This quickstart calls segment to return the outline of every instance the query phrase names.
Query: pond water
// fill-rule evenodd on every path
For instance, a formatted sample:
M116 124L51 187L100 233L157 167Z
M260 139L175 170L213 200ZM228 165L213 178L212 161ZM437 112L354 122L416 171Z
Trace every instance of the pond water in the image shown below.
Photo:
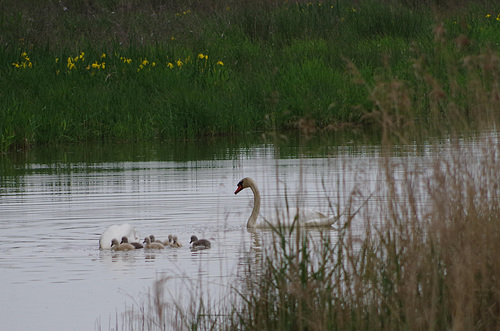
M5 330L106 330L114 328L116 321L125 319L120 315L132 306L146 302L154 281L166 276L165 288L167 297L189 305L189 287L200 283L208 291L222 297L231 286L246 253L262 249L258 234L247 231L246 221L252 210L253 198L250 189L234 195L238 180L248 176L254 178L263 194L262 213L269 215L285 200L332 215L340 212L354 189L361 191L359 205L377 185L381 157L379 146L368 142L354 143L344 139L290 140L266 143L259 139L222 139L212 142L191 142L175 144L92 145L43 148L1 156L0 205L0 227L3 241L0 247L0 319ZM184 247L153 252L142 250L123 252L100 251L98 247L100 233L109 225L130 222L142 236L152 234L163 240L170 234L177 235ZM433 155L441 154L443 145L409 146L399 147L401 158L411 158L411 164L430 165ZM189 249L189 237L194 234L212 241L212 249L194 252Z

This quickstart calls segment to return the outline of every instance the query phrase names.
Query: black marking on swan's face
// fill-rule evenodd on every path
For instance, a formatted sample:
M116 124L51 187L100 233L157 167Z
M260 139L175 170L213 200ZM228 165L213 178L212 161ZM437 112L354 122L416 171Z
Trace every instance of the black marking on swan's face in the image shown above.
M245 188L244 184L245 180L244 179L242 180L237 184L237 188L235 192L234 193L235 195Z

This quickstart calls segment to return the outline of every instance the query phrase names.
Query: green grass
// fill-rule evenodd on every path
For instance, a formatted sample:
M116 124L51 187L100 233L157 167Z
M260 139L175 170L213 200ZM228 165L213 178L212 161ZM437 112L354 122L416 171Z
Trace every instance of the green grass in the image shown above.
M391 89L391 84L401 84L409 93L405 117L422 124L450 127L478 126L498 120L498 107L485 104L496 94L498 45L500 7L481 2L450 7L443 3L432 6L407 2L366 0L353 4L347 1L296 3L260 1L249 3L223 1L164 4L154 1L97 1L65 4L61 2L36 3L0 1L0 84L4 87L0 93L0 151L40 144L108 140L195 139L206 136L230 135L271 130L296 130L300 121L307 119L315 131L349 126L382 128L381 122L373 119L382 111L395 112L395 104L383 110L376 94L380 88ZM455 123L456 117L471 117L464 123ZM360 74L352 77L353 68ZM200 60L199 53L209 57Z

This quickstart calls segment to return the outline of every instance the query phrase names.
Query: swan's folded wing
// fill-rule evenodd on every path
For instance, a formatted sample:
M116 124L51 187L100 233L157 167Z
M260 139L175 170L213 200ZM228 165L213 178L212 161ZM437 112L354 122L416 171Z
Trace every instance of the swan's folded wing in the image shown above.
M299 212L299 219L302 223L303 224L307 226L314 226L318 227L323 226L329 226L333 225L336 221L338 217L332 216L327 216L324 214L320 212L308 210L304 210Z
M125 224L113 225L104 230L100 237L100 249L111 249L111 243L112 239L120 239L120 241L122 237L128 237L129 241L133 241L138 240L136 231L130 224L126 223Z

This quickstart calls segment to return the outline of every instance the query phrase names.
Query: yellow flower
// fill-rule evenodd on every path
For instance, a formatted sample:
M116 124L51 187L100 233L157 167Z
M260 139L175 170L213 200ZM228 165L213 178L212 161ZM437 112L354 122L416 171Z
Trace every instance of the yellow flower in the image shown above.
M59 62L59 58L56 58L55 61L57 64Z
M146 58L145 61L144 59L142 63L145 67L146 66L150 63L149 62Z
M177 61L177 66L180 67L183 65L183 62L180 60Z
M205 57L201 52L199 55L198 53L198 58L203 59Z
M100 67L99 66L97 63L97 61L92 64L92 68L96 69Z
M168 62L167 65L168 68L172 69L174 66L171 62Z
M21 55L21 57L26 57L27 55L27 53L26 52L22 52Z
M487 14L486 17L487 18L491 17L491 15L489 14Z
M106 58L106 54L104 52L101 56L102 59Z
M104 62L102 63L101 64L102 69L105 69L105 63Z
M223 66L225 64L223 62L219 60L217 63L217 65Z
M157 63L153 62L150 64L154 67L157 65L155 64Z

